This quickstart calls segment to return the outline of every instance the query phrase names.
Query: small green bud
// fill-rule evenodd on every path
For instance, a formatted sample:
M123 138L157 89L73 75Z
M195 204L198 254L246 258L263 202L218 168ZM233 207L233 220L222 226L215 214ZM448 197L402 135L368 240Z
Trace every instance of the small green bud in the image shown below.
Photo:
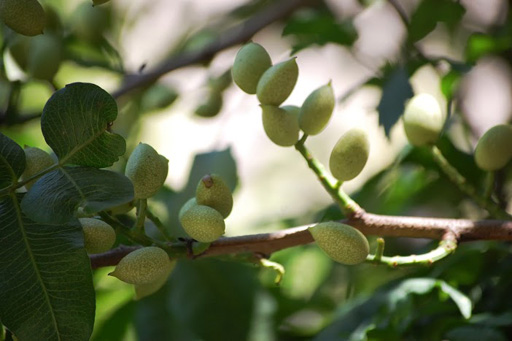
M299 126L307 135L316 135L323 131L332 115L335 103L334 93L330 83L313 91L305 100L300 110L299 119Z
M278 107L267 105L262 105L262 114L263 126L266 134L272 142L280 146L292 146L298 141L299 131L298 117L300 109L295 106L288 106Z
M208 206L201 205L197 205L188 209L181 217L180 221L186 233L191 237L200 242L210 243L216 240L225 233L225 223L222 215L216 210Z
M175 267L177 262L176 260L172 260L167 272L159 278L154 281L149 283L139 284L134 284L135 292L135 300L139 300L150 295L157 292L161 288L165 285L169 276L172 272Z
M48 33L31 39L30 48L27 63L27 70L30 75L37 79L52 81L59 68L63 57L62 42L60 37L54 34Z
M0 19L9 27L16 32L28 36L42 35L46 20L45 17L45 11L39 2L35 0L2 0L0 3Z
M347 181L356 177L363 169L368 159L369 153L369 142L367 134L365 131L357 128L353 128L342 135L334 147L331 153L329 163L329 167L332 174L335 178L341 181Z
M369 253L369 244L365 236L358 230L348 225L330 221L332 222L324 222L309 228L309 230L318 246L333 260L342 264L351 265L358 264L365 261Z
M199 182L196 189L196 200L199 205L205 205L213 208L219 212L226 219L229 215L233 206L233 198L230 189L220 176L216 174L211 174L203 177Z
M198 205L195 197L190 199L180 208L180 210L178 216L179 220L181 221L182 218L186 211L188 211L191 207L196 206Z
M22 176L23 179L27 179L44 170L50 167L55 164L54 159L46 152L36 147L27 147L24 149L26 161L26 166ZM26 190L30 189L37 180L35 179L25 184Z
M202 117L209 118L214 117L219 114L220 110L222 109L223 101L222 93L211 91L205 103L204 103L197 107L195 111L195 115Z
M264 72L272 66L271 58L265 49L259 44L251 42L245 45L238 51L231 71L233 80L237 84L240 89L249 94L255 94L256 92L258 83Z
M503 124L492 127L486 131L482 137L478 141L475 151L475 161L478 167L486 171L494 171L502 168L509 162L512 157L512 126Z
M295 58L293 58L287 61L282 62L271 67L263 73L257 87L257 97L261 104L278 106L286 100L293 90L297 80L299 70Z
M124 282L132 284L146 284L154 282L160 279L164 276L168 275L170 269L174 265L165 251L158 247L149 246L138 249L123 257L113 272L109 273L110 276L113 276Z
M116 234L114 230L110 225L103 221L98 219L90 218L79 218L79 221L83 228L85 248L88 254L93 254L102 253L108 251L114 244L116 240Z
M168 160L164 157L156 152L156 150L147 144L139 143L130 156L126 165L125 174L132 182L134 186L134 197L137 199L144 199L155 195L165 182L168 172Z
M415 96L407 103L403 116L403 122L405 133L409 142L415 146L431 145L436 143L443 128L444 124L445 118L437 101L434 97L428 94L420 94Z

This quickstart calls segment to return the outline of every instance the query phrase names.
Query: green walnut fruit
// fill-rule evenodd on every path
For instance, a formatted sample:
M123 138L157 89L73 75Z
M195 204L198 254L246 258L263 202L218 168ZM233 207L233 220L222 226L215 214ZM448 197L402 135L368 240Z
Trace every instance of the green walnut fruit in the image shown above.
M243 46L237 53L231 72L233 81L237 84L240 89L249 94L256 94L258 83L264 72L272 66L271 58L265 49L259 44L251 42Z
M79 218L79 221L83 228L85 248L87 253L91 254L102 253L107 251L112 248L116 240L116 234L113 228L108 224L98 219L90 218Z
M309 230L318 246L333 260L342 264L353 265L361 263L365 261L369 253L369 244L365 236L358 230L348 225L335 222L324 222L309 228Z
M16 32L28 36L42 35L46 20L45 17L45 11L39 2L35 0L0 0L0 19L9 27Z
M436 143L444 126L445 118L437 101L434 97L428 94L420 94L415 96L407 103L403 116L403 122L405 133L409 142L415 146L419 146L432 145Z
M73 14L70 25L73 32L79 39L91 43L97 43L102 40L105 32L111 25L111 15L110 6L91 6L90 3L84 2L80 5L79 5Z
M199 182L196 188L196 200L199 205L205 205L213 208L219 212L225 218L229 216L233 206L233 199L232 194L228 186L220 176L216 174L211 174L203 177Z
M169 276L175 267L176 261L175 260L171 261L172 265L168 268L168 272L153 282L141 284L134 284L135 292L135 300L139 300L152 294L156 292L165 285Z
M22 179L28 179L38 173L50 167L55 164L54 159L46 152L36 147L27 147L24 149L26 161L26 166L24 171L22 175ZM26 189L30 189L37 180L35 179L25 184Z
M180 210L178 216L179 220L181 221L182 218L186 211L188 211L190 208L198 205L195 197L190 199L180 208Z
M30 53L30 43L32 38L27 37L22 35L15 35L12 40L9 40L8 47L10 53L12 57L16 63L22 70L26 70Z
M155 195L165 182L168 172L168 160L164 157L156 152L156 150L147 144L139 143L128 159L125 171L125 175L132 181L134 188L134 197L137 199L145 199Z
M262 105L262 116L264 131L271 141L280 146L286 147L287 146L293 146L298 141L299 135L299 128L298 117L300 108L293 106L287 106L279 107L267 105Z
M217 116L222 108L223 100L222 93L214 91L211 91L205 103L204 103L197 107L195 111L195 115L202 117L209 118Z
M158 247L149 246L138 249L123 257L113 272L109 273L109 275L113 276L124 282L131 284L146 284L154 282L160 279L164 276L168 275L169 271L174 265L165 251Z
M330 83L313 91L305 100L300 110L299 119L299 126L307 135L315 135L320 133L326 126L329 120L332 115L335 103L334 93Z
M186 233L195 240L206 243L213 242L225 233L225 223L222 215L218 211L211 207L203 205L196 205L188 209L181 217L180 221Z
M169 87L163 84L155 84L148 89L143 95L141 102L141 106L144 111L148 111L157 110L163 109L173 104L178 97L178 94L175 89Z
M38 79L51 81L59 69L63 56L62 39L57 35L48 33L31 39L27 64L27 70L30 75L35 78Z
M357 128L353 128L347 132L338 140L331 153L329 163L330 171L335 178L341 181L347 181L356 177L363 169L368 159L369 153L369 142L367 134L364 130Z
M295 58L290 59L290 60L274 65L264 72L259 81L257 87L257 97L260 103L262 104L278 106L286 100L293 90L297 80L299 70Z
M475 151L475 161L478 167L487 171L494 171L502 168L512 159L512 126L503 124L492 127L481 137L478 142Z

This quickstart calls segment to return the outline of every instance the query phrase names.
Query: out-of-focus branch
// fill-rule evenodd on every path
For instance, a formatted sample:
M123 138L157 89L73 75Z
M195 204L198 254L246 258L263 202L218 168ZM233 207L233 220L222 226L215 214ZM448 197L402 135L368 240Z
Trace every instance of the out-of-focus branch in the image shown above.
M453 219L397 216L386 216L367 213L363 211L350 218L340 221L358 229L366 235L374 235L384 237L400 237L423 238L438 240L443 240L448 234L454 238L456 242L460 242L480 240L493 240L512 241L512 221L500 220L482 220L476 221L465 219ZM193 256L187 252L184 243L176 243L170 244L176 248L176 254L183 257L208 257L224 255L250 253L268 255L280 250L313 242L312 237L308 230L309 226L301 226L270 233L221 238L213 243L204 253L198 256ZM104 253L90 256L91 262L93 268L116 265L122 257L138 248L122 246Z
M142 87L151 83L167 73L182 67L199 63L208 60L218 52L230 47L247 41L258 32L267 26L286 17L300 7L322 3L318 0L288 0L284 1L278 1L268 7L264 10L242 23L221 34L218 38L199 51L193 51L173 56L148 72L140 75L129 75L122 86L111 94L114 98L118 98L137 88Z

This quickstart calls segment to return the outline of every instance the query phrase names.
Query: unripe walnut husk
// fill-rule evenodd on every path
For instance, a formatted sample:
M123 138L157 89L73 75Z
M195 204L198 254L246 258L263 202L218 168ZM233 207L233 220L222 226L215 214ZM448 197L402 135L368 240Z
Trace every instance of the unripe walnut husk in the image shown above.
M278 107L267 105L262 105L262 120L265 133L273 143L283 147L292 146L298 141L299 131L298 117L300 109L295 106L288 106Z
M419 146L432 145L436 143L443 128L445 120L445 117L437 101L433 96L424 93L414 96L407 104L403 116L403 122L405 133L409 142L415 146Z
M256 95L261 104L278 106L286 100L292 92L297 80L299 70L295 58L293 58L287 61L282 62L271 67L262 75L258 83Z
M196 188L196 198L197 204L211 207L218 211L225 218L227 218L231 212L233 205L233 199L232 194L228 186L220 176L216 174L210 174L203 177L199 182Z
M241 90L249 94L256 94L258 82L265 71L272 66L271 58L265 49L261 45L251 42L242 47L237 54L231 71L233 80Z
M24 149L26 161L26 166L24 171L22 175L22 179L27 179L40 172L50 167L55 164L55 160L46 152L36 147L27 147ZM30 189L37 180L35 179L25 184L26 189Z
M335 178L341 181L347 181L357 177L363 169L368 159L369 153L369 142L367 134L364 130L357 128L353 128L342 135L334 147L331 153L329 163L329 167L332 174Z
M486 131L482 137L478 141L475 151L475 161L478 167L487 171L495 171L504 167L512 158L512 126L510 125L501 124L493 127Z
M123 257L113 272L108 274L130 284L146 284L154 282L160 279L164 276L168 275L169 269L173 266L173 262L169 258L168 254L162 249L158 247L151 246L138 249Z
M155 195L164 183L168 173L168 161L166 158L159 154L149 144L140 143L131 154L126 165L125 174L132 182L134 187L134 197L137 199L145 199Z
M358 230L348 225L330 221L332 222L324 222L309 228L309 230L318 246L333 260L342 264L353 265L361 263L365 261L369 253L369 245L365 236Z
M334 93L330 83L313 91L305 100L300 110L299 121L300 128L308 135L316 135L323 131L332 115L335 103Z
M79 218L79 221L82 226L84 235L84 245L87 253L92 254L102 253L107 251L112 248L116 240L116 234L114 230L110 225L103 221L98 219L90 218Z
M135 300L139 300L155 293L165 285L169 276L172 272L176 265L177 261L175 260L171 260L171 265L167 268L167 272L153 282L141 284L134 284L135 294Z
M225 230L225 223L221 214L216 210L208 206L200 205L195 205L188 209L181 217L180 221L186 233L195 240L206 243L213 242L223 235Z

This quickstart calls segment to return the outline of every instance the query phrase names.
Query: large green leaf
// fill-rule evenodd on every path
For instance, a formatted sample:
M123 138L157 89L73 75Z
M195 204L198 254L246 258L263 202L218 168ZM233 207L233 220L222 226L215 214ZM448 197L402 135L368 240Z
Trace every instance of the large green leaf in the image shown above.
M94 292L89 260L83 246L83 236L80 225L76 222L63 225L45 225L35 223L22 214L18 197L11 195L0 200L0 317L4 325L8 328L21 340L88 340L93 328L95 304Z
M107 209L127 202L133 199L133 186L130 180L120 173L88 167L70 167L66 166L49 173L38 180L24 198L21 205L25 214L34 220L43 223L64 223L72 219L78 207L82 207L86 213L92 213Z
M243 340L247 339L251 323L256 291L259 285L256 276L255 269L239 263L210 260L201 260L199 261L180 261L171 277L170 294L167 301L174 315L184 326L189 328L196 333L199 339L207 341L214 340Z
M122 136L108 132L108 127L117 117L117 105L114 99L105 91L96 85L87 83L72 83L54 93L44 107L41 122L42 130L45 140L52 148L58 157L61 164L72 164L102 168L110 166L117 161L119 156L125 154L126 144Z
M25 168L25 155L23 149L16 143L1 133L0 134L0 189L8 186L16 182L23 172Z
M409 28L409 38L413 43L425 37L429 33L434 30L438 22L444 22L451 29L460 21L465 12L465 8L461 5L459 1L445 0L423 0L411 17Z

